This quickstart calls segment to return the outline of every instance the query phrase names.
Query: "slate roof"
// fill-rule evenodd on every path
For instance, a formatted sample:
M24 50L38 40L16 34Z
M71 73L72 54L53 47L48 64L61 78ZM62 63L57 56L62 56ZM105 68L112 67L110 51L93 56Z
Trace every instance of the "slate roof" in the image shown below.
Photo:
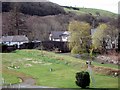
M29 41L27 37L24 35L17 35L13 36L4 36L0 37L0 42L28 42Z
M61 36L68 36L69 34L69 32L67 31L52 31L51 33L53 38L59 39Z

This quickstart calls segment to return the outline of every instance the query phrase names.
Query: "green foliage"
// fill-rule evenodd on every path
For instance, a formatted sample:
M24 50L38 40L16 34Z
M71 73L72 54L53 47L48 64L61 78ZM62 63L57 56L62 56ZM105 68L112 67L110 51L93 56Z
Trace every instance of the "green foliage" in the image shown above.
M117 40L118 34L118 29L115 27L108 24L100 24L96 31L95 32L92 36L92 41L94 49L98 49L96 48L100 49L105 47L104 46L110 39L111 43L112 45L112 43L116 38ZM107 41L106 42L106 40L107 40Z
M105 24L101 24L97 29L97 30L92 36L92 41L94 48L101 48L102 47L102 43L103 39L105 36L105 30L109 27Z
M91 48L90 51L89 55L92 60L93 57L93 50L95 49Z
M77 79L76 84L82 88L86 88L86 86L89 86L90 82L90 76L88 72L85 72L84 71L76 73L76 81Z
M74 46L72 50L71 49L71 53L75 54L80 53L80 49L79 51L80 46Z
M71 51L72 54L77 54L80 53L78 54L86 53L86 49L82 48L82 50L80 45L76 46L75 45Z
M78 53L86 51L86 47L88 44L89 39L90 41L90 35L89 37L90 33L90 25L88 23L76 21L71 21L68 27L68 29L71 34L70 35L70 39L69 48L70 48L72 53Z

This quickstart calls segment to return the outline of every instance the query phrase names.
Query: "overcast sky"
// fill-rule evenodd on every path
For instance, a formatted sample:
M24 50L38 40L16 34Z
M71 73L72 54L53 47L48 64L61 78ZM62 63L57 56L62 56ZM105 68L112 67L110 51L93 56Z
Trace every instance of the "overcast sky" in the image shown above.
M116 13L118 13L118 3L120 0L48 0L55 3L56 3L60 5L67 6L75 6L80 7L93 8L106 10Z

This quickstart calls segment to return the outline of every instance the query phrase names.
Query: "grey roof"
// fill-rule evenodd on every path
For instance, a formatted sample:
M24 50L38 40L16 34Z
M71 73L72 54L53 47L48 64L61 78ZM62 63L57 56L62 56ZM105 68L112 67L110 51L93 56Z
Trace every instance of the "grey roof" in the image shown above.
M61 36L65 36L69 35L69 32L67 31L52 31L51 33L53 38L60 38Z
M24 35L17 35L13 36L3 36L0 38L0 42L24 42L29 41L27 37Z

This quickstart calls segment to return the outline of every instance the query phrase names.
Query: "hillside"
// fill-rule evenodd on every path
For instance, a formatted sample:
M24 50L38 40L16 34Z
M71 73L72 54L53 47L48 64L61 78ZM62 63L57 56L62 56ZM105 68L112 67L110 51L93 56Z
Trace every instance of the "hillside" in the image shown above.
M111 22L112 24L110 25L117 25L116 22L116 21L118 21L111 17L117 17L117 15L110 12L94 9L90 9L70 7L64 7L64 8L59 5L49 2L42 2L38 3L33 2L11 3L6 2L8 3L1 3L3 4L2 11L3 11L1 15L2 15L2 35L18 35L16 34L23 35L27 35L30 41L31 40L36 40L34 39L41 40L48 40L49 38L49 33L52 31L63 31L68 30L68 25L71 20L75 20L82 21L89 23L91 26L94 19L95 22L95 26L96 28L99 24L100 23L106 23ZM96 18L96 14L100 14L99 18ZM90 15L90 13L92 14L94 15ZM105 15L103 14L108 13ZM114 24L113 22L114 20ZM19 30L19 34L18 32ZM91 12L88 12L89 11Z
M117 14L104 10L91 8L85 8L73 7L63 6L64 10L67 12L71 12L75 13L79 15L86 14L90 14L90 13L95 16L97 15L95 14L97 14L103 17L105 16L106 17L117 18Z
M65 12L63 8L62 8L57 4L50 2L3 2L2 5L2 12L8 12L12 10L20 12L24 14L33 15L43 16L52 15L65 14Z
M3 2L2 5L2 12L9 12L11 10L15 9L15 7L17 8L19 12L30 15L34 15L43 16L52 15L65 14L67 11L67 13L70 12L74 13L78 15L92 14L93 16L100 15L102 17L104 17L117 18L117 14L107 11L99 9L89 8L81 8L77 7L61 6L60 5L50 2L18 2L20 3L12 2L13 3L9 2Z

